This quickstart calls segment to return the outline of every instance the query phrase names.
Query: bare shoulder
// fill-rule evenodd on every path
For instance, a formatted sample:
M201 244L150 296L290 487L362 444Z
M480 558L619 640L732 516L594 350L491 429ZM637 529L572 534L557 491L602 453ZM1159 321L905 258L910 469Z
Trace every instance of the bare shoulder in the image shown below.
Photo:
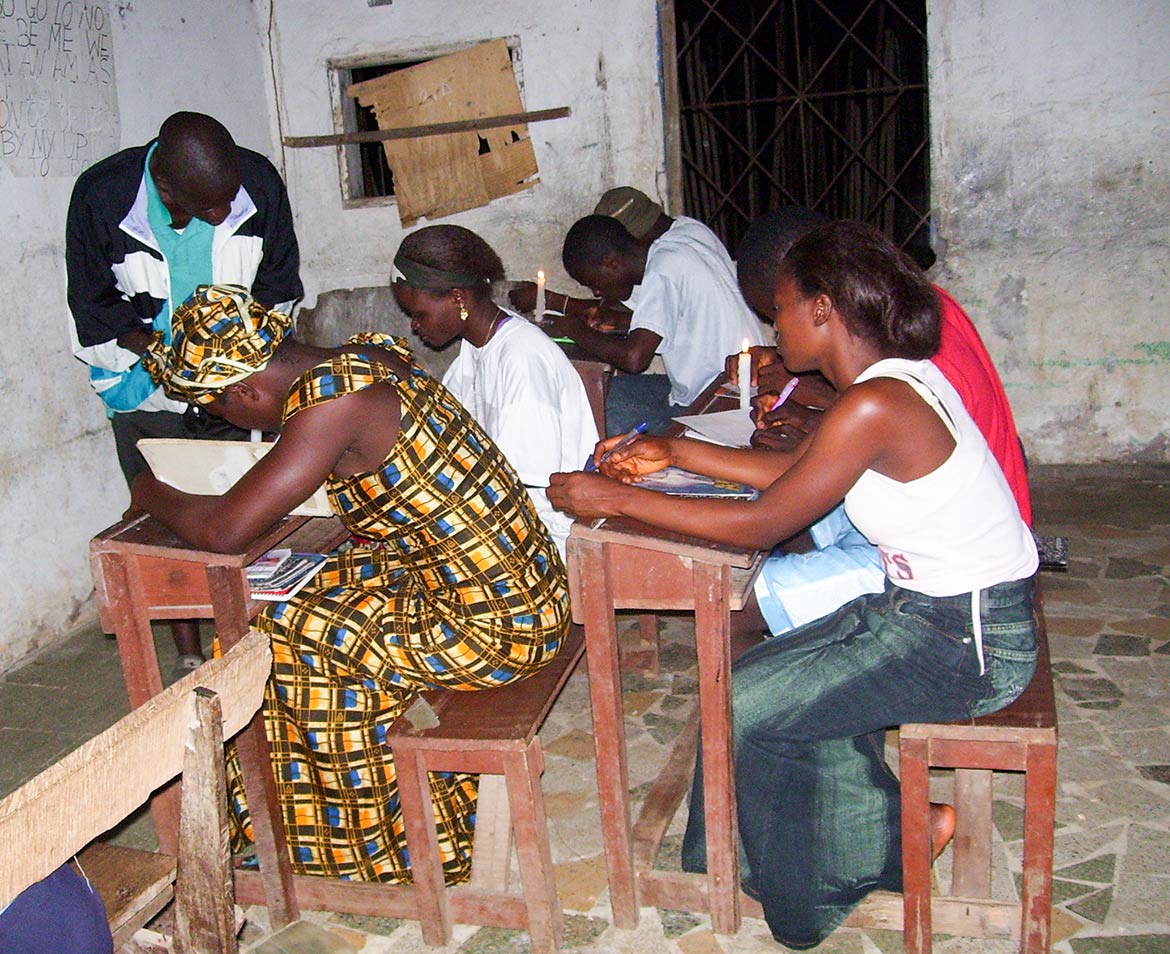
M876 416L890 414L901 416L928 409L924 401L920 398L911 385L902 380L888 377L878 377L854 384L845 389L838 400L826 413L826 419L830 414Z
M836 453L858 453L867 456L871 464L931 426L931 418L938 420L930 409L905 382L889 378L876 378L846 387L837 401L823 415L817 436Z

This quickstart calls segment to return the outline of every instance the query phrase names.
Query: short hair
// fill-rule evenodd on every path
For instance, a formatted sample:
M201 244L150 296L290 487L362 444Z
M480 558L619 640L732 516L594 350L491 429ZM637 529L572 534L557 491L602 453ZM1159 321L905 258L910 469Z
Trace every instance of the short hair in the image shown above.
M858 221L842 220L817 227L795 243L779 264L777 278L791 278L803 299L820 294L828 295L850 332L875 344L885 355L915 360L927 359L936 353L939 345L941 308L938 295L921 268L888 237L870 225Z
M502 280L506 274L500 257L482 237L468 229L455 225L435 225L425 227L407 235L400 246L397 256L442 272L458 273L474 277L477 283L485 286L489 283Z
M205 194L239 187L240 177L238 148L227 128L213 118L204 114L191 112L177 112L166 119L160 128L155 156L157 175L185 191Z
M592 214L579 219L569 230L565 238L562 251L562 259L565 269L571 275L579 274L583 270L591 270L599 267L605 255L613 253L626 254L638 249L638 242L617 219L604 215Z
M752 290L765 290L770 294L774 287L778 265L793 244L811 230L830 221L826 216L802 206L788 206L759 217L752 221L739 244L736 257L738 283L745 294Z

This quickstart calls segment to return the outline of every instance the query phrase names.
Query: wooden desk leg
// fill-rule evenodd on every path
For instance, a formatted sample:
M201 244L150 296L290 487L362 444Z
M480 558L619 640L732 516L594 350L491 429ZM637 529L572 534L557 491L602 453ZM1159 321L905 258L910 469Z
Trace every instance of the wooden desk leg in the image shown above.
M1025 784L1025 807L1021 902L1022 907L1021 954L1043 954L1049 950L1051 939L1051 916L1053 876L1054 827L1056 788L1056 765L1057 753L1055 737L1051 745L1033 744L1028 745Z
M279 806L271 758L261 708L235 740L251 820L261 879L272 926L278 928L298 919L299 911L284 824ZM208 565L207 572L217 634L225 653L251 629L248 608L249 596L242 569Z
M639 915L633 856L633 844L617 633L607 565L606 545L592 541L579 541L577 545L580 558L577 562L582 606L580 612L584 628L595 745L602 827L614 924L622 929L637 926Z
M416 891L417 913L424 942L432 946L446 946L452 939L452 915L442 867L429 782L429 772L422 754L416 749L405 747L393 750L393 755L399 795L410 855L412 880Z
M731 712L730 671L730 606L731 572L729 567L695 562L694 567L695 625L699 675L699 698L703 754L703 774L709 904L713 932L733 935L740 927L739 867Z
M141 581L121 554L105 553L99 558L131 708L138 708L163 689L150 617L146 611L147 603ZM161 853L178 855L181 786L173 782L151 798L151 813Z
M516 846L528 919L528 928L533 954L550 954L559 950L563 932L563 914L557 891L540 776L544 769L544 760L539 738L535 738L523 751L505 755L505 774L510 804L514 805L513 822L516 832Z

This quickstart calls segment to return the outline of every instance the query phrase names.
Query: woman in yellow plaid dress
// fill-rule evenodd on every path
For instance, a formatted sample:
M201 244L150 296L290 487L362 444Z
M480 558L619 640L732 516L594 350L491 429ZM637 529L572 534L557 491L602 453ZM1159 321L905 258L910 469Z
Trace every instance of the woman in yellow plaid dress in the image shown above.
M319 349L284 339L287 317L264 310L239 289L208 285L174 313L171 344L156 341L147 363L167 389L242 427L282 432L273 449L222 498L182 494L144 473L133 487L133 500L195 545L220 552L237 552L325 481L334 510L364 544L335 554L308 587L262 614L255 624L272 635L275 665L265 701L265 719L294 868L300 873L368 880L409 881L409 861L386 729L422 689L436 687L473 690L528 676L553 657L569 625L565 570L513 469L470 416L443 387L413 363L403 344L380 335L359 336L339 349ZM469 875L475 777L446 773L432 776L432 793L447 880L456 883ZM238 777L230 788L236 816L244 826L248 820Z

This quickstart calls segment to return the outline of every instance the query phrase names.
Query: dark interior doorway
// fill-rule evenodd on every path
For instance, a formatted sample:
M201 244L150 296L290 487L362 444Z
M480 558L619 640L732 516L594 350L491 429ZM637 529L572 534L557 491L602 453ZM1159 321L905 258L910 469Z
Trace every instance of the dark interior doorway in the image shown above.
M833 217L859 218L884 230L925 266L934 261L930 240L929 142L925 0L660 0L667 63L676 63L677 75L665 77L672 206L711 225L733 252L750 219L783 205L803 204Z

